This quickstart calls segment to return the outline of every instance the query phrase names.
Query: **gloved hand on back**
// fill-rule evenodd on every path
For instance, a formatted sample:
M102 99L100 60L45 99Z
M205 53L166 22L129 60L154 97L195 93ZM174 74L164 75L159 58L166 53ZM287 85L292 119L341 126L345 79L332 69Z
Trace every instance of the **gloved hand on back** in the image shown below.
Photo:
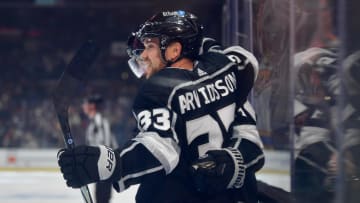
M243 159L241 154L238 150L234 149L223 149L219 150L211 150L207 152L205 156L201 157L192 164L192 168L191 170L193 177L195 185L198 191L203 192L210 194L232 188L240 188L243 184L244 179L245 175L245 167L243 163Z

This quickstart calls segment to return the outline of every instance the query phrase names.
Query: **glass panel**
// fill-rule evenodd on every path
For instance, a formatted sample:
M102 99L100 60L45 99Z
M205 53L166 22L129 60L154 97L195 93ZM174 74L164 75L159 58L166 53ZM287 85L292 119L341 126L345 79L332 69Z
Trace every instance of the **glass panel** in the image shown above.
M289 104L288 99L288 84L287 84L289 72L289 1L285 0L268 0L264 1L259 1L254 7L254 30L255 35L254 42L255 44L254 49L260 64L260 68L258 78L254 88L254 100L259 119L258 126L264 139L265 144L268 148L277 149L288 149L288 132L289 120L287 108Z
M291 145L289 145L289 128L291 120L291 116L292 105L289 101L289 91L290 45L289 40L290 28L289 13L290 0L259 0L253 2L252 8L253 22L253 44L254 52L259 62L259 73L253 91L253 95L252 102L256 111L258 128L265 147L265 166L262 170L266 173L270 172L270 184L281 188L285 190L290 190L290 183L289 179L290 167L290 160ZM278 185L280 179L284 180ZM258 177L262 178L261 172Z
M337 202L349 202L354 203L360 201L360 183L359 179L360 161L360 128L359 116L360 104L360 75L359 73L360 69L359 65L360 59L360 45L358 37L360 36L360 24L358 20L360 16L359 12L360 6L359 1L354 0L340 1L338 16L341 21L339 21L339 33L341 37L342 44L340 58L341 60L338 71L342 82L342 91L339 97L339 101L337 104L339 110L338 113L338 123L342 124L338 126L338 130L336 134L337 144L340 150L337 160L339 164L338 179L336 190L337 198Z
M339 50L339 42L335 27L337 22L335 13L336 1L328 0L321 0L317 1L309 0L293 0L291 8L293 25L292 26L293 31L292 42L293 64L291 71L293 82L292 90L294 94L293 102L294 128L293 138L294 142L294 155L292 177L293 184L292 190L297 202L331 202L335 198L336 179L337 145L335 137L336 131L336 127L333 122L333 118L336 118L337 98L340 92L339 79L337 74Z
M292 189L297 202L359 202L358 192L359 188L359 161L356 155L359 150L359 126L358 115L359 90L357 82L359 78L357 63L359 59L357 51L359 46L356 38L359 27L356 22L358 3L354 1L326 0L313 1L309 0L294 0L292 8L294 33L293 37L293 67L291 73L295 83L293 91L294 95L294 157L292 178L293 182Z

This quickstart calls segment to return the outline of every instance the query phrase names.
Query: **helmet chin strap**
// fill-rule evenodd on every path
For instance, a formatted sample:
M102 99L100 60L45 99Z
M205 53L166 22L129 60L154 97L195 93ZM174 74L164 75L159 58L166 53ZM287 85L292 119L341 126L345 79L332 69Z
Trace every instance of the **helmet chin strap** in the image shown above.
M165 53L166 47L165 50L161 50L161 56L163 61L165 62L166 66L167 67L171 67L171 65L177 62L183 58L182 54L181 54L174 60L166 60Z
M173 61L171 60L167 60L166 62L166 66L168 67L172 67L170 66L177 62L183 58L183 56L179 56L178 58Z

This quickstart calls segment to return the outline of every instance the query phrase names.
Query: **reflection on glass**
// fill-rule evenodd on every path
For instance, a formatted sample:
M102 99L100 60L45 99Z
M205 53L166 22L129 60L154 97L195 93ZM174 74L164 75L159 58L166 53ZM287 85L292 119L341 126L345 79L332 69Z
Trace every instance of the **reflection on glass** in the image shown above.
M334 0L321 0L317 1L305 0L295 0L295 44L294 69L292 73L295 75L294 122L296 138L295 147L296 151L295 155L292 190L297 202L359 202L355 191L359 189L358 170L360 166L354 155L359 154L359 114L356 106L359 89L357 84L349 81L358 81L355 73L350 72L354 70L359 57L355 54L343 63L340 53L343 45L338 41L338 27L336 30L337 14L336 7L338 2Z
M255 48L257 52L259 60L259 72L257 80L254 86L254 104L259 117L258 124L259 131L263 139L265 147L272 149L289 150L289 137L288 133L289 119L289 88L288 83L290 63L289 48L289 0L259 0L255 6L255 14L254 19L256 32L255 43Z
M333 118L336 107L336 99L339 94L339 79L337 74L338 52L338 43L332 26L333 18L331 11L330 2L327 0L316 1L304 0L306 1L295 0L295 46L294 67L293 74L295 74L294 120L295 132L295 154L293 178L293 192L297 202L330 202L334 199L335 193L334 193L337 170L337 153L335 140L334 127L331 118Z
M326 47L326 48L313 47L298 53L295 56L296 86L294 104L294 117L296 137L295 150L296 148L294 171L294 193L298 202L313 202L320 201L329 202L333 197L334 183L336 175L336 167L337 153L336 146L334 142L334 133L331 120L333 112L336 107L336 100L339 86L336 67L337 59L337 53Z
M344 106L342 109L342 118L344 138L342 145L342 159L343 178L342 182L344 189L344 196L345 202L352 202L350 203L360 202L360 161L359 157L360 153L360 51L356 51L345 58L342 64L343 71L344 97L346 98Z
M360 8L360 1L356 0L347 0L345 5L342 14L346 19L344 37L344 56L345 58L342 63L343 71L342 71L344 95L345 97L344 107L342 111L344 139L342 149L342 153L344 161L342 164L343 171L344 195L344 202L349 202L351 203L360 202L360 155L360 86L360 26L359 22L360 14L359 10Z

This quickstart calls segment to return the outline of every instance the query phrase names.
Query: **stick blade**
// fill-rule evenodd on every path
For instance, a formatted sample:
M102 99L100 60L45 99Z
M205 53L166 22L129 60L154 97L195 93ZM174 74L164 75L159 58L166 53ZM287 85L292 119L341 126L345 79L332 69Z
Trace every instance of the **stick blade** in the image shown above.
M69 75L79 80L80 81L84 81L87 73L91 66L94 62L99 53L99 48L95 42L91 40L88 40L83 44L77 52L74 57L69 64L66 71L68 71Z
M91 40L89 40L84 43L76 53L62 74L58 82L53 94L53 99L55 108L63 111L67 109L70 104L70 101L79 94L80 90L79 90L83 85L87 74L91 66L99 54L100 50L96 43Z

